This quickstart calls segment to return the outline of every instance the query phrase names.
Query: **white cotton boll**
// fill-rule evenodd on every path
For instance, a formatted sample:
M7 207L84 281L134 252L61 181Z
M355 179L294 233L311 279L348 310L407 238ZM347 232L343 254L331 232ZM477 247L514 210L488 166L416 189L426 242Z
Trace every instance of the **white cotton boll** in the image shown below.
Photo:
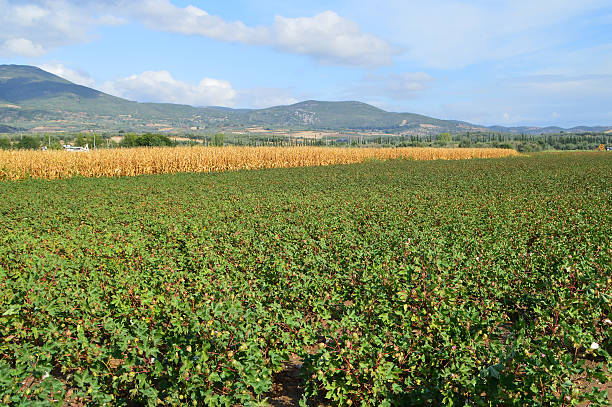
M592 350L596 350L599 349L599 344L595 342L593 342L590 347Z
M609 319L605 319L604 322L604 324L608 325L612 325L612 320Z

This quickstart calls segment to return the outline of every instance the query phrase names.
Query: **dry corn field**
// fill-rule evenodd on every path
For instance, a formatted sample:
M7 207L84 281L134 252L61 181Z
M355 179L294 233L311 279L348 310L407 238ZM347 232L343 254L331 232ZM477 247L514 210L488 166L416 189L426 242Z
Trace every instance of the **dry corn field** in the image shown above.
M432 160L441 159L448 160L482 158L494 158L518 155L517 151L505 149L488 149L400 148L337 148L315 147L179 147L175 148L145 148L98 150L78 153L62 151L0 151L0 180L17 180L29 178L57 179L78 176L89 177L132 176L150 174L189 172L208 172L249 169L313 166L358 163L370 159L399 159Z

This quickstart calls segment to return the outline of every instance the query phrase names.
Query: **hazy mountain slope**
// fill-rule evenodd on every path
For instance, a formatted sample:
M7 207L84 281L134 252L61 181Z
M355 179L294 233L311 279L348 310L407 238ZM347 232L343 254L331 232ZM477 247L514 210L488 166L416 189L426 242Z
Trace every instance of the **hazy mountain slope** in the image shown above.
M0 125L0 133L12 133L18 131L19 131L19 129L9 126L4 125Z
M485 127L458 121L442 120L411 113L392 113L361 102L354 101L336 102L307 101L288 106L277 106L264 109L235 109L219 107L198 108L185 105L135 102L109 95L94 89L72 83L62 78L35 67L19 65L0 65L0 125L43 131L117 130L144 131L239 130L254 126L288 129L366 129L392 131L412 134L473 131L552 132L560 129Z
M361 102L330 102L308 101L288 106L279 106L263 109L234 109L214 107L204 108L172 104L138 103L115 97L87 87L75 84L35 67L14 65L0 66L0 123L27 128L39 127L51 129L113 129L144 130L204 128L243 128L253 126L280 128L341 129L422 129L429 131L459 131L458 122L446 121L409 113L391 113ZM420 127L424 124L430 127Z
M116 115L127 114L147 114L158 116L192 113L198 109L186 105L143 104L130 101L103 93L94 89L72 83L64 79L35 67L11 65L0 66L0 100L25 108L41 110L56 111L83 112L97 114L112 114Z
M265 109L253 110L247 113L249 123L262 125L279 123L301 127L329 128L333 129L342 128L365 129L387 129L424 124L429 124L446 128L455 128L456 123L410 113L392 113L358 101L336 102L324 102L311 100L287 106L279 106Z

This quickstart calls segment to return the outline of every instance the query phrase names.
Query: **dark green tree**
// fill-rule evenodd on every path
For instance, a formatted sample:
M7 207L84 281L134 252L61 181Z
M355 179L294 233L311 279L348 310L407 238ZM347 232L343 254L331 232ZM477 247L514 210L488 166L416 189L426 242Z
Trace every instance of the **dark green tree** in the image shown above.
M460 142L459 145L460 148L467 148L471 147L472 143L470 138L468 137L463 137Z
M121 141L119 142L119 146L122 147L133 147L137 146L136 141L137 136L134 134L125 134L125 135Z
M4 136L0 136L0 149L10 149L11 147L11 143L8 137Z
M215 134L213 138L213 145L216 146L223 146L224 144L225 135L221 133L217 133L219 134Z
M83 147L87 144L87 140L86 139L82 134L78 134L74 141L74 145L79 147Z
M40 141L37 137L29 136L23 136L19 142L18 141L17 148L20 149L36 149L40 148Z
M168 137L164 135L147 133L142 135L126 134L120 144L121 147L143 147L166 146L173 146L174 142Z
M151 147L156 146L173 146L174 144L170 138L164 135L147 133L139 136L136 139L136 146L147 146Z
M438 136L437 140L441 142L441 143L448 144L452 143L452 137L450 133L442 133Z

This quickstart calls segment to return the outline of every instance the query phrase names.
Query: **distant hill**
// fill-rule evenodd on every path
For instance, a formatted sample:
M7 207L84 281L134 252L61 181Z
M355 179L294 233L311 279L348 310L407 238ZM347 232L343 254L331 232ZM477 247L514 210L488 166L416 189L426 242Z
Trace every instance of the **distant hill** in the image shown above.
M0 127L0 132L20 128L36 131L82 131L86 130L165 131L171 132L243 130L254 127L278 129L345 130L371 130L410 134L436 134L444 132L491 131L524 133L548 131L550 129L524 128L485 127L459 121L442 120L411 113L392 113L358 101L336 102L307 101L288 106L279 106L262 109L235 109L220 107L199 108L185 105L154 103L139 103L112 96L91 88L75 84L36 67L19 65L0 65Z
M120 130L208 129L243 128L258 126L277 128L315 129L378 129L423 132L434 132L474 130L484 128L466 123L440 120L425 116L408 113L391 113L361 102L329 102L307 101L288 106L279 106L263 109L235 109L219 107L196 108L191 106L171 104L139 103L112 96L84 86L77 85L57 76L32 66L4 65L0 67L0 122L31 129L45 130L74 130L103 129Z
M92 99L105 98L105 94L87 87L74 84L66 80L35 67L26 66L20 67L5 66L0 66L0 79L2 82L0 89L0 100L9 101L15 103L29 103L35 100L50 100L54 98L69 95L73 95L77 98L82 99Z
M13 133L19 131L20 129L13 127L4 125L0 125L0 134L3 133Z
M245 114L248 118L248 123L256 125L279 124L291 126L328 129L382 129L387 130L398 129L428 129L437 128L441 131L460 131L464 128L476 129L481 127L462 122L441 120L421 115L410 113L391 113L364 103L355 101L337 102L327 102L310 100L287 106L280 106L250 111Z
M91 120L102 119L106 116L112 116L114 120L122 121L120 117L133 116L147 120L193 114L199 110L190 106L166 104L142 104L115 97L90 88L72 83L64 79L35 67L14 65L0 65L0 122L6 122L8 117L14 118L17 122L21 121L25 123L47 121L72 122L76 113L80 118L78 122L86 123Z
M572 133L587 133L596 132L594 133L609 132L612 128L612 126L578 126L570 128L565 128L554 126L541 127L533 126L535 127L528 126L512 127L494 126L490 126L489 129L496 132L504 132L516 134L543 134Z

